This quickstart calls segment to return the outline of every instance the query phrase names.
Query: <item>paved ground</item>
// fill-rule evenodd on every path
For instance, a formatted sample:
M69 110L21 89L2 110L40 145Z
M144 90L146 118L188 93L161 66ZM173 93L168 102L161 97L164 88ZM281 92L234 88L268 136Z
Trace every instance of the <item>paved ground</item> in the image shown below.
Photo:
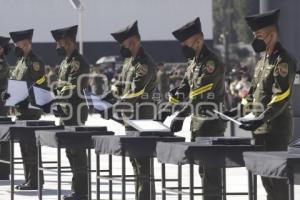
M243 168L227 169L227 187L229 192L240 192L247 191L247 171ZM57 178L55 173L45 172L44 199L47 200L57 199L56 192L57 184ZM119 124L112 121L99 120L98 116L90 116L87 125L107 125L111 131L115 131L116 134L124 134L124 128ZM9 181L0 181L0 200L6 200L10 199L9 185ZM36 191L31 192L17 192L15 199L18 200L38 200ZM44 147L42 151L44 160L56 160L56 151L53 149ZM63 182L62 188L63 190L63 194L67 194L70 189L71 174L64 174L62 178ZM101 199L108 199L108 186L107 181L101 181ZM119 157L113 157L113 172L120 174L121 172L121 163ZM114 183L114 190L113 199L117 200L121 199L121 187L120 183ZM17 184L21 183L24 180L22 166L17 164L16 176ZM176 177L177 172L175 167L177 166L167 165L167 177ZM265 200L265 193L260 181L259 179L258 186L258 200ZM134 199L134 188L132 183L128 183L127 190L128 188L127 199ZM183 131L177 134L182 136L186 136L188 141L189 137L188 126L189 122L188 119L185 123ZM188 167L184 165L183 172L183 185L188 186ZM229 196L227 200L247 200L248 196ZM155 160L155 173L156 177L160 178L160 166ZM161 186L158 182L156 185L157 193L157 200L161 199ZM195 184L200 185L200 179L195 169ZM95 200L95 175L92 176L93 188L93 197ZM63 152L63 165L68 167L68 162ZM300 187L296 186L296 200L300 193ZM103 156L101 159L102 163L107 163L107 156ZM175 195L171 195L166 198L169 200L177 199ZM18 143L16 146L16 153L18 157L20 156ZM95 169L95 158L93 153L92 158L92 165ZM128 173L132 173L130 164L127 162ZM55 119L51 116L48 116L44 119ZM196 197L195 200L200 200L202 197ZM184 196L183 199L188 199L188 196ZM101 165L105 168L105 164Z

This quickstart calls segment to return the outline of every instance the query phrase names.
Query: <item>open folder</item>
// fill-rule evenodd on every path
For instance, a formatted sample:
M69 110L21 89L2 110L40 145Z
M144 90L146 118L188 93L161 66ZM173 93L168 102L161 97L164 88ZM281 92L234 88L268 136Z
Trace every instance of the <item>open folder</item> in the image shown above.
M230 117L224 114L223 113L216 110L212 110L217 114L221 116L221 117L234 123L240 126L241 125L243 124L241 122Z
M54 95L51 91L41 88L34 86L33 85L33 89L35 100L36 105L41 106L42 106L49 103L54 100Z
M5 105L8 106L14 106L20 102L26 99L29 95L27 83L26 81L12 80L8 80L8 83L7 92L10 96L6 101Z
M90 107L88 108L93 108L97 111L103 111L108 109L112 107L113 105L106 101L100 99L98 96L87 90L84 90L84 94L86 99L87 105Z

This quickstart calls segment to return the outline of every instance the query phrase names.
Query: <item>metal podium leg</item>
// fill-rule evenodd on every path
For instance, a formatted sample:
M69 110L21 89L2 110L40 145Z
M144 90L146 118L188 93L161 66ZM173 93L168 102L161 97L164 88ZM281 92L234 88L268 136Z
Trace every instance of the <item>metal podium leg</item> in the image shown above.
M162 200L166 200L166 191L164 190L166 186L166 182L165 177L166 179L165 168L165 163L162 163L161 166L161 178L162 192Z
M87 169L88 187L88 200L91 200L92 199L91 186L91 172L92 174L91 169L91 151L89 147L87 150L88 151L87 154L88 152L87 159L87 167L86 171Z
M122 200L126 200L126 164L125 157L126 156L122 155Z
M58 186L58 190L57 192L58 198L58 200L61 200L61 148L59 147L57 147L57 171L58 175L57 173L58 183L57 182Z
M181 195L182 187L182 165L179 164L178 167L178 189L179 191L178 196L178 200L182 200L182 193Z
M257 200L257 175L253 174L252 173L253 181L253 200Z
M221 189L222 193L222 200L226 200L227 189L226 186L226 168L222 168L222 191Z
M10 170L11 178L10 182L11 192L11 200L14 200L14 139L13 134L10 139Z
M96 154L96 178L97 176L96 181L96 199L99 200L100 200L100 177L99 179L100 173L100 155L98 154Z
M40 144L37 144L37 152L38 156L37 154L38 160L37 164L38 166L37 165L38 173L38 196L39 200L42 200L42 183L41 179L42 177L41 166L42 168L41 161L42 163L41 154L41 148Z
M194 200L194 167L192 163L190 165L190 200Z
M110 176L109 183L109 200L112 200L113 198L113 191L112 176L112 155L109 154L108 158L109 160L109 164L108 162L109 166L109 178Z
M249 200L253 200L253 177L251 172L249 170L248 173L248 194Z
M294 177L292 173L289 177L289 181L288 179L289 183L288 185L289 187L289 200L294 200Z

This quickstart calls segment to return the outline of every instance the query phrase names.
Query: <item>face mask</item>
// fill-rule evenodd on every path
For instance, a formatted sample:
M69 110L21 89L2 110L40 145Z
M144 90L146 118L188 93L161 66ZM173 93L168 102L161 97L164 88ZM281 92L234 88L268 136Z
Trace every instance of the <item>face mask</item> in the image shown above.
M120 53L123 58L128 58L132 56L131 51L129 49L122 46L120 50Z
M254 38L255 39L251 42L253 43L251 44L255 52L258 53L265 51L267 46L265 42L264 41L265 38L269 36L269 33L264 39L260 39Z
M182 45L182 51L183 55L187 58L190 59L195 57L195 50L192 48L188 46L184 45L183 47Z
M265 40L255 38L252 42L252 44L251 44L255 52L258 53L262 52L266 50L266 45L264 41Z
M10 45L6 45L4 48L4 54L7 55L8 55L11 49Z
M66 51L63 47L60 47L56 48L57 55L63 57L67 56L66 55Z
M21 58L19 57L23 57L24 53L22 49L19 47L15 47L14 52L16 57Z

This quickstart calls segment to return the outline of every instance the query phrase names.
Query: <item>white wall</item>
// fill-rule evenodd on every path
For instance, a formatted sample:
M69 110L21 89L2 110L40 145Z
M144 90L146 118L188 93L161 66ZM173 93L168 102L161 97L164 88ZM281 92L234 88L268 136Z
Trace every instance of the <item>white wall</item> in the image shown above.
M174 40L171 32L199 15L202 22L202 26L206 39L212 39L213 20L212 17L212 0L82 0L85 7L84 18L84 31L83 35L84 41L112 41L110 33L118 30L133 22L136 18L139 22L139 28L143 40ZM20 30L30 28L35 28L34 38L33 42L52 42L53 40L49 31L54 29L72 25L78 23L78 17L77 12L73 9L68 0L0 0L0 16L1 22L0 35L8 35L9 31Z

